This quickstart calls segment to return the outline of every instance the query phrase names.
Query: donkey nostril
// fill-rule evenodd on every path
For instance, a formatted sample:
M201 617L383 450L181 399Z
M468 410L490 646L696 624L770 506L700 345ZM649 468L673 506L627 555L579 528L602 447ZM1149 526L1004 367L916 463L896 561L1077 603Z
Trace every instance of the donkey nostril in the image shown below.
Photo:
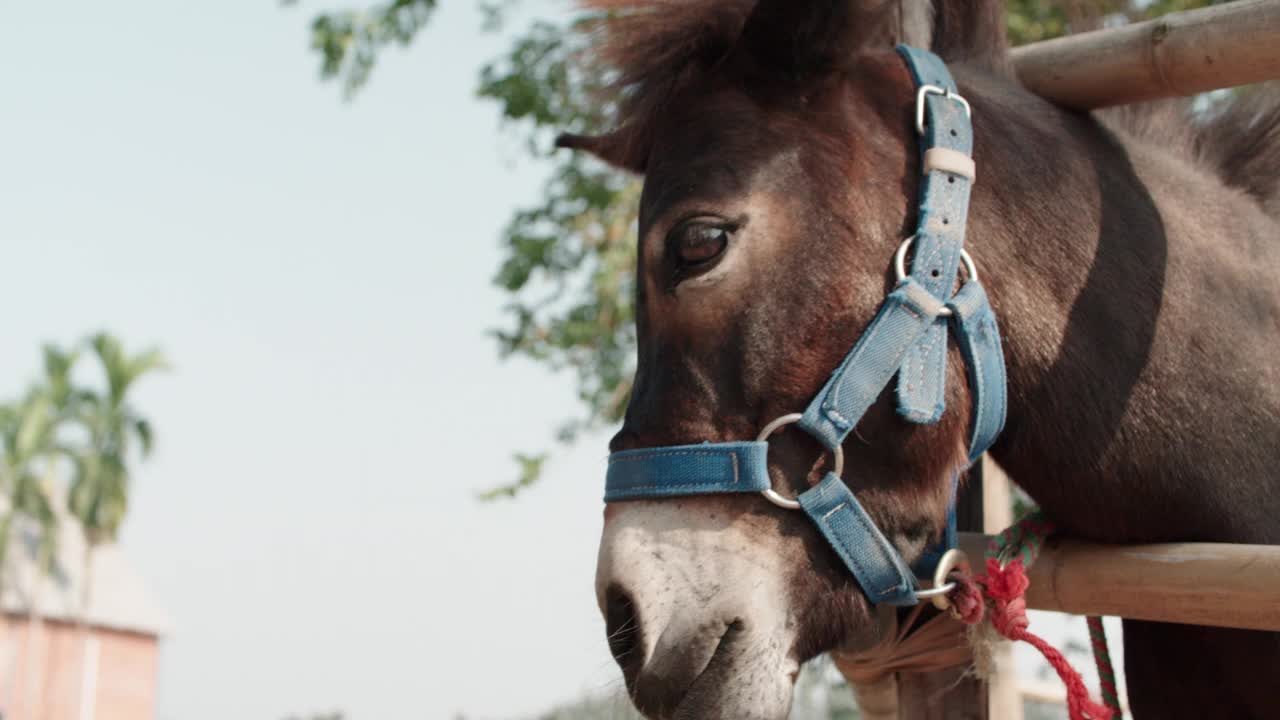
M609 647L615 660L627 675L633 673L641 666L643 659L638 657L641 640L641 630L634 603L629 594L616 585L610 585L606 592L605 616Z

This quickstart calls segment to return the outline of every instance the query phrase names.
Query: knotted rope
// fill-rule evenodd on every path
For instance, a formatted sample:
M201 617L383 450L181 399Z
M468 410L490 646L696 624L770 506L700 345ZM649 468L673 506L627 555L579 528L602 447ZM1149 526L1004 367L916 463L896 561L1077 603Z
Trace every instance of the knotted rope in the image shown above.
M832 652L836 666L854 686L860 701L876 699L873 719L897 717L896 684L888 682L896 672L929 672L971 663L978 677L985 677L992 668L988 639L983 637L986 626L1010 640L1027 642L1039 651L1059 675L1067 689L1068 714L1071 720L1118 720L1121 716L1115 677L1100 617L1088 616L1089 633L1100 680L1102 703L1093 702L1079 673L1071 665L1069 659L1043 639L1029 631L1025 593L1030 583L1025 570L1034 563L1055 527L1040 511L1033 511L993 538L984 554L985 574L976 576L954 571L950 577L957 587L948 595L950 615L962 622L956 625L945 613L934 615L922 614L923 604L894 621L884 639L874 647L858 652ZM983 617L990 619L989 625L982 625Z
M1121 717L1114 675L1100 617L1088 618L1090 636L1099 673L1103 704L1093 702L1081 677L1063 654L1042 638L1029 631L1025 593L1029 585L1026 570L1037 558L1047 537L1054 531L1054 525L1038 511L1033 511L994 538L985 552L986 575L961 580L951 598L955 615L964 623L974 625L981 621L985 610L989 608L991 625L1002 635L1010 640L1027 642L1037 649L1055 670L1066 686L1068 710L1071 720L1108 720ZM987 602L980 601L983 594Z

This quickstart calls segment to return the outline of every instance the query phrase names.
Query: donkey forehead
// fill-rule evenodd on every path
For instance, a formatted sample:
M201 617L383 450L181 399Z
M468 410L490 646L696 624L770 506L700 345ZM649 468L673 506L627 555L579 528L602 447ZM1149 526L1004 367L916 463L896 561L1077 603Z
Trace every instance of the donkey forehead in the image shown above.
M753 190L772 184L780 188L803 178L804 172L798 160L804 151L808 135L800 129L801 122L786 107L767 107L740 88L724 88L705 94L685 92L671 103L676 109L655 129L641 206L640 225L645 228L685 202L692 200L712 203L741 197Z

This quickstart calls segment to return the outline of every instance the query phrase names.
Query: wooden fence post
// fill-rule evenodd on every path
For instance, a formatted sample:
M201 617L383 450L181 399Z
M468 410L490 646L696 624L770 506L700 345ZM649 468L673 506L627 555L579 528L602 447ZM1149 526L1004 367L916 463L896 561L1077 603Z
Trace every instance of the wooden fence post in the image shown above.
M1019 681L1017 677L1012 643L1002 642L993 648L995 667L994 675L990 678L989 699L989 709L991 717L997 720L1024 720L1024 702ZM1004 471L985 453L981 460L983 479L984 531L989 534L999 533L1013 523L1010 480ZM971 558L971 562L980 562L980 558Z

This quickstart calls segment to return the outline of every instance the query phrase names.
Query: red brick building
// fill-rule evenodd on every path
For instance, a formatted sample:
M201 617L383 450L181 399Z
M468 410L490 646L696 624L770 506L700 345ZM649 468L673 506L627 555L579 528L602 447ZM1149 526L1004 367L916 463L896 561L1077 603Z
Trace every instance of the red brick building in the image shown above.
M78 624L84 576L84 543L78 529L70 522L63 523L54 573L37 581L31 535L20 527L11 538L0 584L0 720L153 720L155 716L159 639L168 627L167 617L148 595L143 584L115 545L96 549L91 574L93 581L87 634Z

